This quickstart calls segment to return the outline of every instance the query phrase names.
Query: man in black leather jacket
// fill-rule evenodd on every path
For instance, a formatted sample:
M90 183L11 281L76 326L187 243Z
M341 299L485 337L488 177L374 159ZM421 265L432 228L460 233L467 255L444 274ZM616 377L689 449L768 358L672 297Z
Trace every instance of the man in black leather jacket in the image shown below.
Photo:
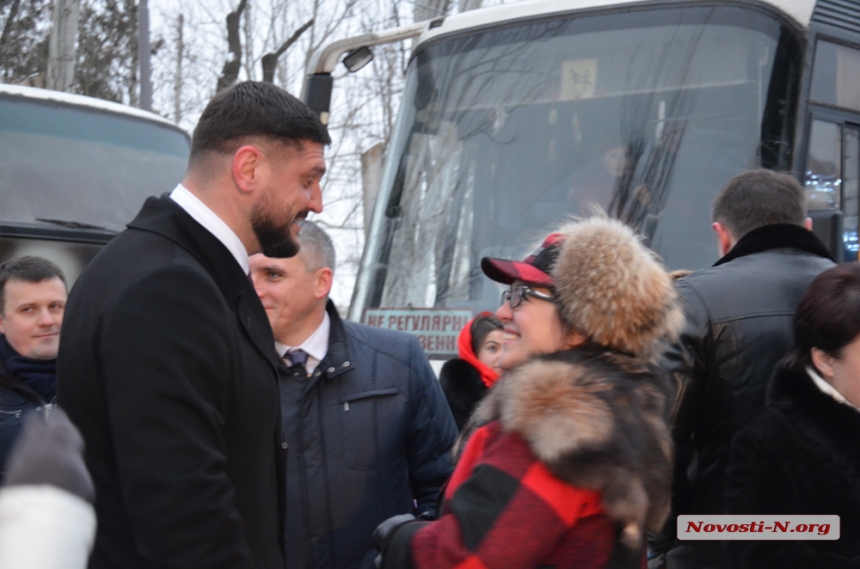
M684 514L724 514L724 495L730 446L733 435L764 408L766 387L777 362L786 354L791 344L792 318L802 294L817 275L834 264L826 247L811 231L811 221L806 215L804 191L792 175L757 169L734 177L719 193L713 204L712 219L722 256L713 267L694 272L678 282L677 288L685 304L687 323L679 341L667 354L667 365L678 384L678 395L673 416L673 436L677 452L673 491L673 512L662 534L651 539L651 551L658 556L649 565L701 569L728 567L719 541L676 541L676 516Z
M256 255L250 258L251 276L273 328L277 351L284 361L279 370L282 423L287 444L287 484L285 550L288 566L297 569L370 569L376 555L370 538L377 525L393 515L409 513L415 515L435 511L437 495L453 469L449 451L459 433L446 400L416 336L341 320L328 295L332 284L334 252L330 238L314 223L300 222L300 254L290 259L277 259Z

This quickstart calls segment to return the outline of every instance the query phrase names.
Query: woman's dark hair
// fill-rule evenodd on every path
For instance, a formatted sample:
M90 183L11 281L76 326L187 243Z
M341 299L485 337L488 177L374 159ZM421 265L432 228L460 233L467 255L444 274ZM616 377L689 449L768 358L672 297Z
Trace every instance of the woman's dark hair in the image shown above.
M470 328L471 339L471 346L476 357L488 334L494 331L501 331L504 327L501 321L491 313L485 311L475 317Z
M834 267L820 274L812 283L802 298L794 318L794 345L783 363L793 369L800 371L809 366L813 366L810 352L812 348L818 348L832 357L840 357L842 349L854 341L860 334L860 262L851 262Z

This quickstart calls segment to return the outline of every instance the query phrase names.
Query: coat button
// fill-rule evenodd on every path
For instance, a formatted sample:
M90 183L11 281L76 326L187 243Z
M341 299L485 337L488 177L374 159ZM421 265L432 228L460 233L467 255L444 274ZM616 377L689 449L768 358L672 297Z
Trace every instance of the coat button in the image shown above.
M288 444L287 442L283 442L281 443L281 447L283 450L287 450L288 446Z
M351 364L350 363L349 361L345 361L342 365L344 366L342 367L347 367Z
M335 368L333 367L331 367L327 369L327 373L331 373L335 372Z

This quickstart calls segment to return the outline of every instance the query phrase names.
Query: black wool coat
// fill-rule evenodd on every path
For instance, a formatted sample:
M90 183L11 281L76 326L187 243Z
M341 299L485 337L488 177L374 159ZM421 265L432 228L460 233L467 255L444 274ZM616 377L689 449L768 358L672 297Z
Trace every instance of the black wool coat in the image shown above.
M280 569L283 565L281 509L284 479L274 341L266 314L249 280L226 247L167 196L148 199L134 221L99 253L76 282L66 309L58 366L58 400L86 439L86 462L95 483L98 530L89 568L135 568Z
M819 569L860 568L860 432L860 411L836 400L818 389L806 373L779 368L770 385L768 409L734 437L726 496L727 514L812 515L840 515L841 537L835 541L733 541L724 543L733 567L763 569L815 568Z

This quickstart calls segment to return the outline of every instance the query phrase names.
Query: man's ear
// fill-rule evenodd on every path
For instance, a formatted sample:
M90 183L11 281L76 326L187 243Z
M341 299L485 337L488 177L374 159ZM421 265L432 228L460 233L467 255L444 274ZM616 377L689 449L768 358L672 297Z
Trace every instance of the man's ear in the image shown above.
M5 320L4 316L0 313L0 334L5 334Z
M834 362L834 358L817 348L812 348L810 354L814 366L820 373L823 378L828 381L832 381L834 374L833 366Z
M241 193L250 193L265 183L264 181L268 171L268 162L262 151L257 147L250 145L245 145L240 148L233 154L232 165L232 174L235 185Z
M712 226L717 236L721 256L725 256L731 249L734 246L735 242L734 238L728 228L719 222L713 222Z
M811 217L806 217L804 220L803 225L808 231L812 231L813 229L813 221Z
M316 271L316 277L315 298L320 299L324 298L328 296L333 285L333 272L331 268L323 267Z

